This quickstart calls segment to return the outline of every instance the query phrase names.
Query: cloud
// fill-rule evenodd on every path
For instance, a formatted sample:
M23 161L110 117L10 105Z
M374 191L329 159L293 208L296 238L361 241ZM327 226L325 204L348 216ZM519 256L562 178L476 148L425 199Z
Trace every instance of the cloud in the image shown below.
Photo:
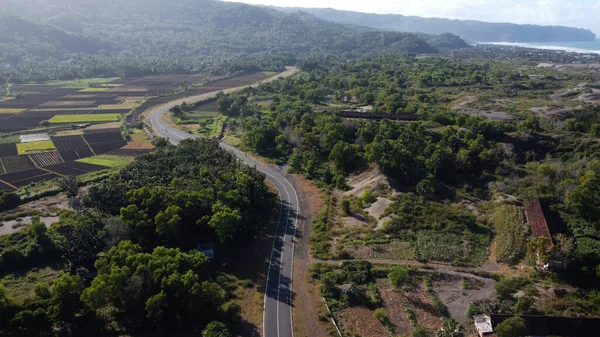
M509 22L523 24L560 25L591 29L600 37L600 0L444 0L377 0L372 2L361 0L240 0L246 3L293 7L329 7L339 9L375 13L394 13L427 17L440 17L454 19L467 19L494 22ZM239 0L225 0L229 1L241 1Z

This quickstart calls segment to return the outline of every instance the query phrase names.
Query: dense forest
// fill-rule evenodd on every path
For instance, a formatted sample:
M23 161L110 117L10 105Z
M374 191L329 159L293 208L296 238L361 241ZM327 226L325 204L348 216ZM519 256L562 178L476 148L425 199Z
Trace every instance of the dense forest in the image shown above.
M77 206L78 212L63 212L58 223L48 229L38 218L27 230L0 238L0 268L2 275L27 268L43 268L49 265L64 265L69 272L49 283L35 285L35 294L22 302L15 302L7 296L4 286L0 285L0 336L108 336L149 332L174 333L200 333L204 336L228 336L229 323L236 320L239 308L231 301L236 285L196 249L201 244L211 244L217 247L217 254L235 254L235 247L245 246L264 226L272 213L275 199L264 184L264 177L254 169L242 164L211 140L183 141L178 148L158 140L158 148L139 159L102 184L92 187L89 193L78 195L76 184L63 182Z
M454 20L438 18L426 18L396 14L375 14L354 12L331 9L315 8L278 8L287 12L302 11L328 21L351 24L357 23L369 27L386 30L408 32L418 32L436 35L447 33L451 33L473 42L545 42L568 41L592 41L597 37L590 30L559 26L545 26L504 23L493 23L470 20Z
M261 66L264 70L276 70L305 57L331 55L349 58L356 55L384 52L407 54L434 54L440 49L452 49L469 47L464 41L451 34L435 37L405 33L378 31L364 27L328 22L305 13L285 14L271 9L209 0L196 1L179 0L174 3L161 1L116 1L107 6L105 2L96 0L79 1L61 0L50 3L43 1L23 4L19 1L8 1L0 22L0 56L4 65L0 71L5 81L10 81L70 77L129 75L167 72L230 71L232 62L244 71L243 65Z

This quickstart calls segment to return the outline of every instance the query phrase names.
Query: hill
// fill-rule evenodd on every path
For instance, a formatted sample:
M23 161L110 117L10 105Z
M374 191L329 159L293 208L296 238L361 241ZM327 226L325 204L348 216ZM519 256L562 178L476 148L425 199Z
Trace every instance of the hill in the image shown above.
M385 51L407 53L433 53L437 51L419 36L412 34L376 31L357 26L329 22L305 13L286 14L265 8L241 4L204 0L178 0L171 2L152 0L148 1L136 0L131 1L115 0L108 6L104 0L56 0L51 2L40 0L29 1L26 7L16 0L8 0L8 10L15 14L41 24L50 24L64 31L99 40L117 50L137 55L154 55L158 56L191 55L248 54L265 52L274 53L359 53Z
M465 39L475 42L545 42L568 41L591 41L597 37L590 30L559 26L522 25L507 23L493 23L470 20L454 20L438 18L425 18L413 16L405 16L397 14L388 14L384 15L327 9L313 8L281 8L276 9L289 13L301 11L308 13L322 19L341 23L358 24L378 29L407 32L418 32L436 35L447 33L455 34Z

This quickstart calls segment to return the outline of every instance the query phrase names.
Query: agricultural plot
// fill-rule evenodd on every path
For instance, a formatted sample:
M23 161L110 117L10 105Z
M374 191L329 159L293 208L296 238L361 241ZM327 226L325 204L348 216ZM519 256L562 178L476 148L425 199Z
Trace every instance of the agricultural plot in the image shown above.
M114 150L107 153L107 154L112 155L128 157L135 157L149 153L153 150L151 149L132 149L122 148L120 149Z
M50 101L40 105L40 107L47 108L82 108L91 107L95 105L96 101L92 100L80 101L63 101L58 100L54 101Z
M59 177L58 175L51 173L46 173L46 174L38 176L31 177L11 183L12 184L16 187L20 188L26 186L30 184L44 181L48 181Z
M0 182L0 191L14 191L15 189L7 184L1 181Z
M53 137L52 139L58 151L66 151L84 149L89 149L89 147L82 137L79 135L75 135L73 136L69 136Z
M16 144L12 143L14 144L0 144L0 157L4 157L17 156L18 154L16 146Z
M103 143L110 142L123 141L124 140L120 130L108 129L104 130L88 130L84 131L84 137L87 142L91 144L94 143Z
M60 164L64 162L63 161L58 152L59 151L53 151L55 152L50 152L30 155L31 158L37 166L42 167L43 167Z
M121 130L119 126L115 127L99 128L95 129L93 125L92 127L87 128L82 132L86 135L106 134L107 133L116 133L121 134ZM109 125L114 124L116 123L107 124L109 123L101 125ZM121 138L123 137L119 137L119 139ZM105 141L107 140L102 140Z
M101 170L106 169L106 167L87 163L73 161L66 163L47 167L46 169L51 170L49 171L55 172L62 175L79 175L87 173Z
M33 153L45 152L50 151L56 149L52 141L33 141L35 142L21 143L17 144L18 155L21 155Z
M13 183L27 179L48 174L49 172L42 170L38 168L29 168L31 169L22 170L17 172L7 173L0 176L0 180L13 184Z
M26 110L27 109L21 108L0 108L0 115L4 115L7 114L12 115L20 113Z
M35 166L27 156L12 156L8 157L2 157L1 159L4 167L8 173L13 172L30 169L34 168Z
M78 91L80 92L102 92L110 90L110 88L108 87L91 87L89 88L85 88Z
M88 148L86 149L69 150L65 151L59 151L60 156L62 157L65 162L77 160L79 159L93 156L95 154Z
M132 162L132 158L126 158L114 156L94 156L96 157L91 157L78 160L77 162L90 164L107 167L114 168L122 167Z
M104 122L117 121L121 119L121 115L117 114L89 114L87 115L58 115L51 118L49 122L54 124L69 123L75 123L98 122Z
M119 149L124 146L127 145L126 141L122 140L122 141L111 142L95 143L91 143L90 146L94 152L98 155L99 154L104 154L109 152L115 150Z

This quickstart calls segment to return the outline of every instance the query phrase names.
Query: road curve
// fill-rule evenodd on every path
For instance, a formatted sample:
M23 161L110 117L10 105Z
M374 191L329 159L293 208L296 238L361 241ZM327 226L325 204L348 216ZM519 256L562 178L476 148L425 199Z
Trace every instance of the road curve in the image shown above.
M295 242L297 220L299 212L299 201L297 193L294 187L286 177L285 169L269 167L256 160L234 147L221 142L219 146L232 153L248 165L254 166L265 175L267 180L273 184L278 191L281 202L281 206L277 228L270 259L265 288L263 315L263 337L293 337L292 305L293 301L292 281L294 248ZM171 108L184 102L192 103L214 97L216 92L198 96L179 99L151 109L149 120L151 126L158 135L167 139L176 146L181 140L198 137L170 126L162 120L163 115ZM297 70L291 67L287 71L276 76L270 80L285 76L292 76ZM240 88L233 88L224 92L232 92Z

